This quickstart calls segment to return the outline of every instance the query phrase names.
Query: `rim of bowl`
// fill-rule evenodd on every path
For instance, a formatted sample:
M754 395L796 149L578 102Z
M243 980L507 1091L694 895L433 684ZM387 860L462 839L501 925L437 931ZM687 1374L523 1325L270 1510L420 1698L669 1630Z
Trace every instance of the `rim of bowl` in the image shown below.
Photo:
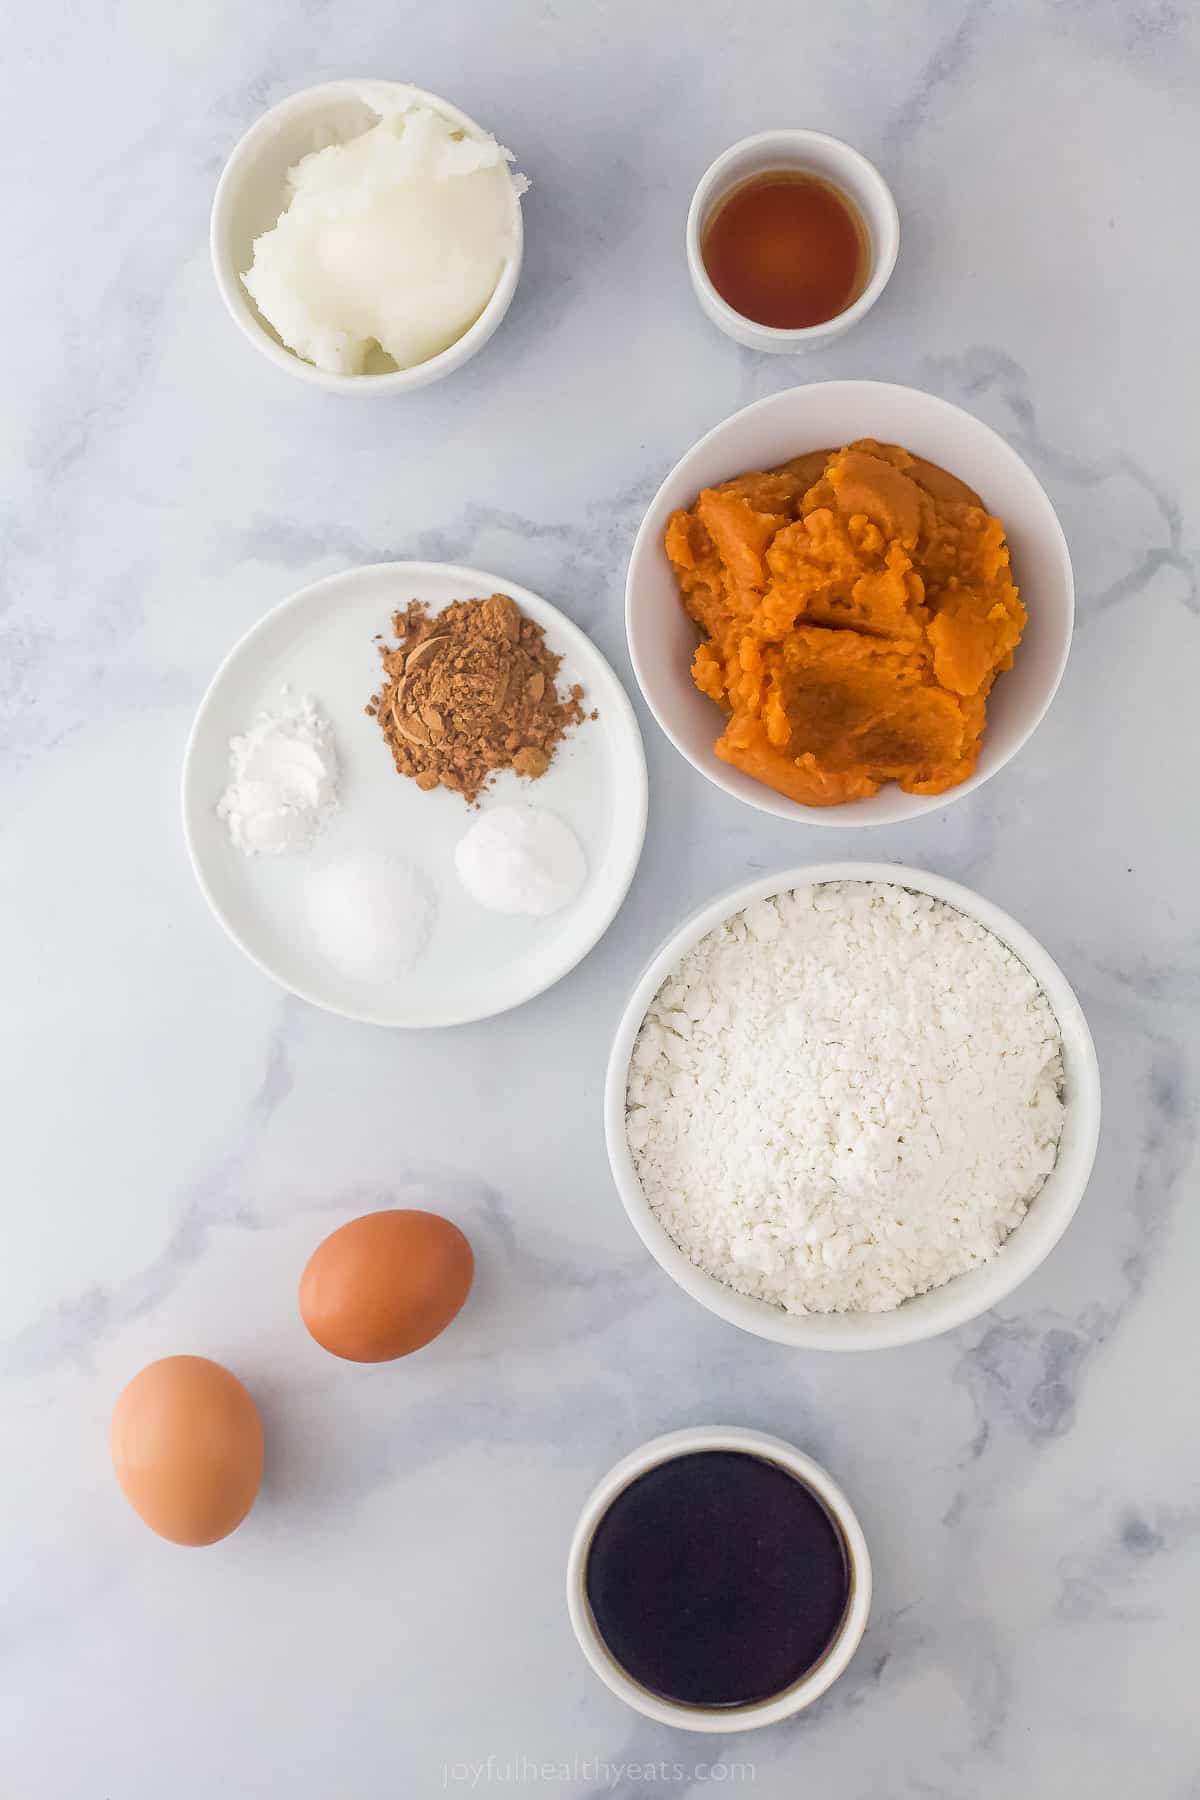
M468 115L439 95L409 83L366 78L336 80L311 86L284 98L252 123L234 146L218 180L210 216L210 256L217 287L226 308L243 335L278 368L328 391L376 394L418 389L449 374L472 358L495 332L511 306L523 265L524 227L521 197L513 190L514 235L512 252L483 311L462 336L434 356L409 368L368 375L345 375L319 369L283 345L270 332L242 283L229 243L229 219L236 189L260 150L286 120L307 112L318 113L323 106L356 99L376 111L372 95L382 98L386 91L405 93L440 113L469 135L477 138L493 136Z
M605 1138L613 1180L631 1224L662 1270L704 1308L744 1331L798 1349L857 1351L889 1348L930 1339L983 1315L1007 1298L1044 1262L1063 1236L1083 1197L1094 1165L1101 1117L1101 1087L1095 1049L1082 1007L1057 963L1025 927L993 903L952 879L903 864L844 861L796 866L735 885L693 911L659 946L638 978L618 1024L607 1065L604 1094ZM947 903L989 930L1012 950L1045 992L1062 1032L1067 1093L1063 1135L1056 1164L1020 1223L989 1262L881 1313L792 1314L728 1287L692 1263L659 1222L644 1195L626 1139L626 1085L633 1045L654 993L685 952L715 927L759 898L836 881L871 881L906 887ZM1039 1229L1022 1238L1035 1216Z
M800 347L849 330L874 306L889 282L898 258L901 232L899 211L891 188L877 166L862 152L834 135L811 129L783 127L761 131L740 139L714 159L697 184L688 211L685 236L688 263L694 280L703 287L723 329L748 327L769 344ZM716 191L724 173L743 154L773 144L796 151L818 147L828 150L854 168L871 192L876 210L865 222L870 230L878 230L880 242L871 275L861 294L833 318L807 327L774 327L763 325L729 305L713 284L703 260L701 239L705 222L721 195Z
M1044 719L1061 686L1073 641L1075 606L1074 573L1066 537L1054 505L1029 464L1000 434L968 410L929 392L898 383L847 379L795 385L770 394L726 416L701 436L676 460L651 499L633 540L626 579L625 628L631 664L640 692L662 733L690 766L721 792L761 812L796 822L832 828L867 828L896 824L937 811L967 796L1005 768L1024 749ZM879 819L864 810L872 801L844 802L823 808L792 801L758 781L750 792L698 761L665 719L655 699L654 683L638 650L632 619L638 602L634 593L646 555L661 552L664 498L682 471L742 419L787 405L798 394L828 394L833 390L862 395L870 393L900 395L965 421L988 439L993 452L1020 470L1035 491L1057 556L1068 613L1067 624L1051 680L1014 742L998 761L938 795L904 795L908 805L891 817ZM888 782L880 793L896 787Z
M705 1733L726 1733L760 1728L794 1715L818 1700L846 1670L861 1642L869 1617L873 1581L870 1554L865 1534L846 1494L825 1468L791 1443L770 1434L739 1426L705 1426L680 1429L651 1439L623 1457L601 1478L584 1504L573 1533L567 1560L566 1584L568 1613L579 1646L594 1672L616 1696L647 1718L678 1728ZM657 1696L637 1683L614 1658L596 1626L586 1594L586 1565L594 1530L617 1496L639 1476L665 1462L704 1451L722 1449L757 1455L786 1469L816 1494L840 1531L850 1567L850 1592L841 1626L819 1661L783 1693L750 1705L722 1708L693 1707Z

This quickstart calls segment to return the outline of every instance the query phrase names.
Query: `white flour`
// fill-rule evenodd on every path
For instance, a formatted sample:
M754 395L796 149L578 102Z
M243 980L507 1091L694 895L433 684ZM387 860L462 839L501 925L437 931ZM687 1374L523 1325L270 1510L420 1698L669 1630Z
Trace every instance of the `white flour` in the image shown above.
M1028 970L995 936L946 904L886 883L844 882L803 889L754 904L696 944L658 992L635 1043L628 1085L627 1136L645 1195L667 1231L693 1262L732 1288L796 1312L883 1311L988 1260L1021 1219L1055 1162L1063 1124L1061 1037L1051 1006Z
M326 819L336 809L338 765L332 726L309 697L290 698L284 688L285 702L279 713L259 713L246 733L232 737L229 747L231 780L218 802L217 813L226 821L233 844L247 855L308 849Z

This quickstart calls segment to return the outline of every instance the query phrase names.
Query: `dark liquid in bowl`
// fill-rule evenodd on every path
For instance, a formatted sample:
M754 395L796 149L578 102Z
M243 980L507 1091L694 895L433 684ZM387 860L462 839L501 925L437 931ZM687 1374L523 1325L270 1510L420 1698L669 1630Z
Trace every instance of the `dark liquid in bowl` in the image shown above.
M783 1693L821 1660L843 1623L850 1592L850 1572L842 1533L813 1491L777 1463L743 1452L707 1451L681 1456L645 1472L617 1496L595 1529L584 1574L594 1624L615 1661L641 1686L670 1701L709 1708L750 1704Z
M856 207L842 191L820 178L802 171L777 170L753 177L733 189L715 208L702 232L701 255L710 280L725 302L743 317L769 327L794 329L823 323L839 315L862 293L868 279L870 258L868 234Z

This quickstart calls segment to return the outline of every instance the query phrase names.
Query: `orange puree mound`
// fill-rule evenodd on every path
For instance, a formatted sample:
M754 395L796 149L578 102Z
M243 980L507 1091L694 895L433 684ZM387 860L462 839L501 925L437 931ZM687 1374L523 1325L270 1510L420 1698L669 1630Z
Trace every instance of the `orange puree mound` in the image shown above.
M986 720L986 697L998 673L1009 668L1027 616L1011 576L1003 526L964 483L896 446L863 440L841 450L804 455L773 471L748 473L702 493L692 508L672 515L665 539L688 612L703 633L692 668L694 682L728 715L717 756L796 801L827 806L868 797L889 779L909 793L938 794L966 779L974 769Z

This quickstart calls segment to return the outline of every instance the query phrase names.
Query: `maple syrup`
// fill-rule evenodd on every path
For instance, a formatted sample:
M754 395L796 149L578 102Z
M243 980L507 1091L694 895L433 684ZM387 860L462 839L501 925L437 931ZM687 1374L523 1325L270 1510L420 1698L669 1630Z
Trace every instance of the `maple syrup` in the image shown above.
M586 1593L596 1628L615 1661L647 1691L680 1704L711 1708L744 1706L775 1697L804 1676L826 1654L843 1625L851 1591L850 1564L842 1533L815 1492L781 1465L749 1452L707 1451L683 1454L645 1472L616 1496L596 1528L585 1568Z
M778 169L750 177L724 196L708 219L701 240L701 254L707 274L723 300L746 319L768 327L794 329L826 323L846 310L862 292L869 276L870 257L868 233L857 208L845 193L821 177L800 170Z

